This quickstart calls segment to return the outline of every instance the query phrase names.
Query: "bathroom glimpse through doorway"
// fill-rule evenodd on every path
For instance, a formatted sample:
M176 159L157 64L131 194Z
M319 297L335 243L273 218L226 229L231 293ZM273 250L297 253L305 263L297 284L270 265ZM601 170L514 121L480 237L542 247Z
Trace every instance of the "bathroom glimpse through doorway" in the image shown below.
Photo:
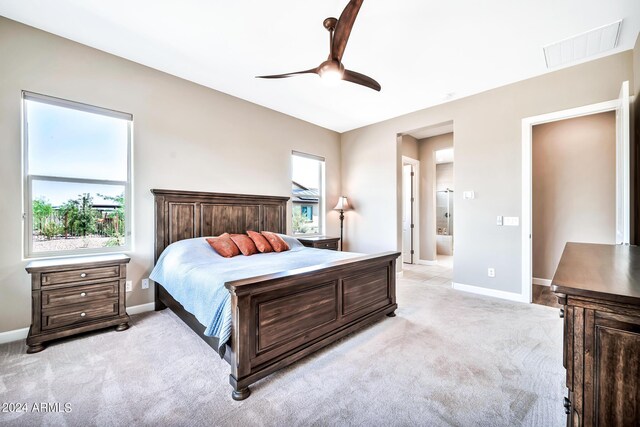
M452 263L454 248L454 153L453 146L434 151L435 169L435 185L436 253L438 264L448 265Z

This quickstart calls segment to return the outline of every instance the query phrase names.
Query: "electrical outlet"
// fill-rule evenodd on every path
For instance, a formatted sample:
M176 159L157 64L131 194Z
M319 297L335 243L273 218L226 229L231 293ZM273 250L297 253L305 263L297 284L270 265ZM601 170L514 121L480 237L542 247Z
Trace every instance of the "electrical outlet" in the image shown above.
M142 289L148 289L149 287L149 280L148 278L144 278L143 280L142 278L142 286L141 284Z
M496 225L501 226L503 225L503 216L497 216Z
M495 277L495 269L493 268L488 268L488 277Z
M132 290L132 285L133 287L132 281L128 280L126 282L126 292L131 292Z

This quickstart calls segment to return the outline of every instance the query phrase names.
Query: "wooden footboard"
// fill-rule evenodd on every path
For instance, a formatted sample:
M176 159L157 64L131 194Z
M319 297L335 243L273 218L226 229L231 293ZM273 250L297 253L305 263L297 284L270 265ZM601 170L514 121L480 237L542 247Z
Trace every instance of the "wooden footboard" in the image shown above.
M395 288L395 263L400 253L390 252L305 268L225 283L231 294L233 324L229 360L231 367L230 382L234 389L233 398L239 400L249 396L248 386L267 375L300 359L354 331L387 315L392 315L397 306Z

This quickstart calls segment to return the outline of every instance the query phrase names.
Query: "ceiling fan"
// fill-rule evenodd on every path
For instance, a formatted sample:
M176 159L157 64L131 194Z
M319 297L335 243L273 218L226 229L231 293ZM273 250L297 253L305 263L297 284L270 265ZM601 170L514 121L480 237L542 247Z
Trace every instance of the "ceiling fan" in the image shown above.
M342 63L342 57L355 20L362 4L364 0L351 0L341 14L339 19L332 17L326 18L323 22L323 26L330 32L330 53L328 59L320 64L318 67L302 71L288 73L276 75L257 76L257 78L271 79L286 78L303 74L317 74L322 78L328 81L335 81L344 80L370 88L378 91L382 90L380 84L373 79L360 73L345 69Z

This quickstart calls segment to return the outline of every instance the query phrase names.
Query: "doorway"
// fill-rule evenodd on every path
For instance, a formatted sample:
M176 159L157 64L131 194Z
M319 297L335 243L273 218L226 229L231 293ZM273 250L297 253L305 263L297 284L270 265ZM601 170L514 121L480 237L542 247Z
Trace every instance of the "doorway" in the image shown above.
M406 156L402 156L402 261L406 264L414 264L419 259L418 248L419 246L417 238L419 235L417 224L418 214L418 189L419 161Z
M550 284L565 246L566 242L587 242L601 244L616 244L616 182L615 111L600 113L535 125L532 130L532 303L559 307L550 289Z
M628 82L623 82L619 99L611 101L563 111L523 119L522 210L522 301L532 302L534 285L546 287L550 286L555 265L545 267L541 269L536 266L536 275L545 274L550 277L535 278L533 265L534 249L534 210L542 206L534 206L533 169L534 155L533 150L534 127L582 118L588 119L604 113L609 113L609 118L615 116L615 134L608 154L602 153L600 155L609 157L608 171L604 179L608 184L598 178L597 184L606 186L601 190L599 196L608 207L595 209L585 208L580 215L574 213L571 219L577 221L584 220L586 209L589 209L589 216L597 216L602 212L601 218L587 218L590 224L583 227L583 231L589 227L597 227L588 233L572 233L571 228L576 225L561 216L558 223L567 224L562 233L569 240L588 241L598 240L602 243L630 244L630 197L629 110ZM574 193L562 190L557 194L549 196L551 201L544 209L552 209L567 198L573 198L573 205L587 204L590 189L582 189ZM557 177L556 187L564 183L575 183L580 180L578 175L585 172L580 170L581 165L577 165L576 173ZM550 264L557 264L559 246L564 247L564 242L552 242L549 247L554 246ZM545 213L536 212L538 224ZM594 162L599 161L597 153L590 161ZM581 178L592 182L595 177ZM548 296L551 289L546 288ZM554 227L559 225L552 221ZM559 159L552 159L551 163ZM546 273L539 272L546 269ZM605 237L598 235L604 233Z
M454 251L454 147L449 147L434 151L435 169L435 198L436 256L439 265L451 265Z

